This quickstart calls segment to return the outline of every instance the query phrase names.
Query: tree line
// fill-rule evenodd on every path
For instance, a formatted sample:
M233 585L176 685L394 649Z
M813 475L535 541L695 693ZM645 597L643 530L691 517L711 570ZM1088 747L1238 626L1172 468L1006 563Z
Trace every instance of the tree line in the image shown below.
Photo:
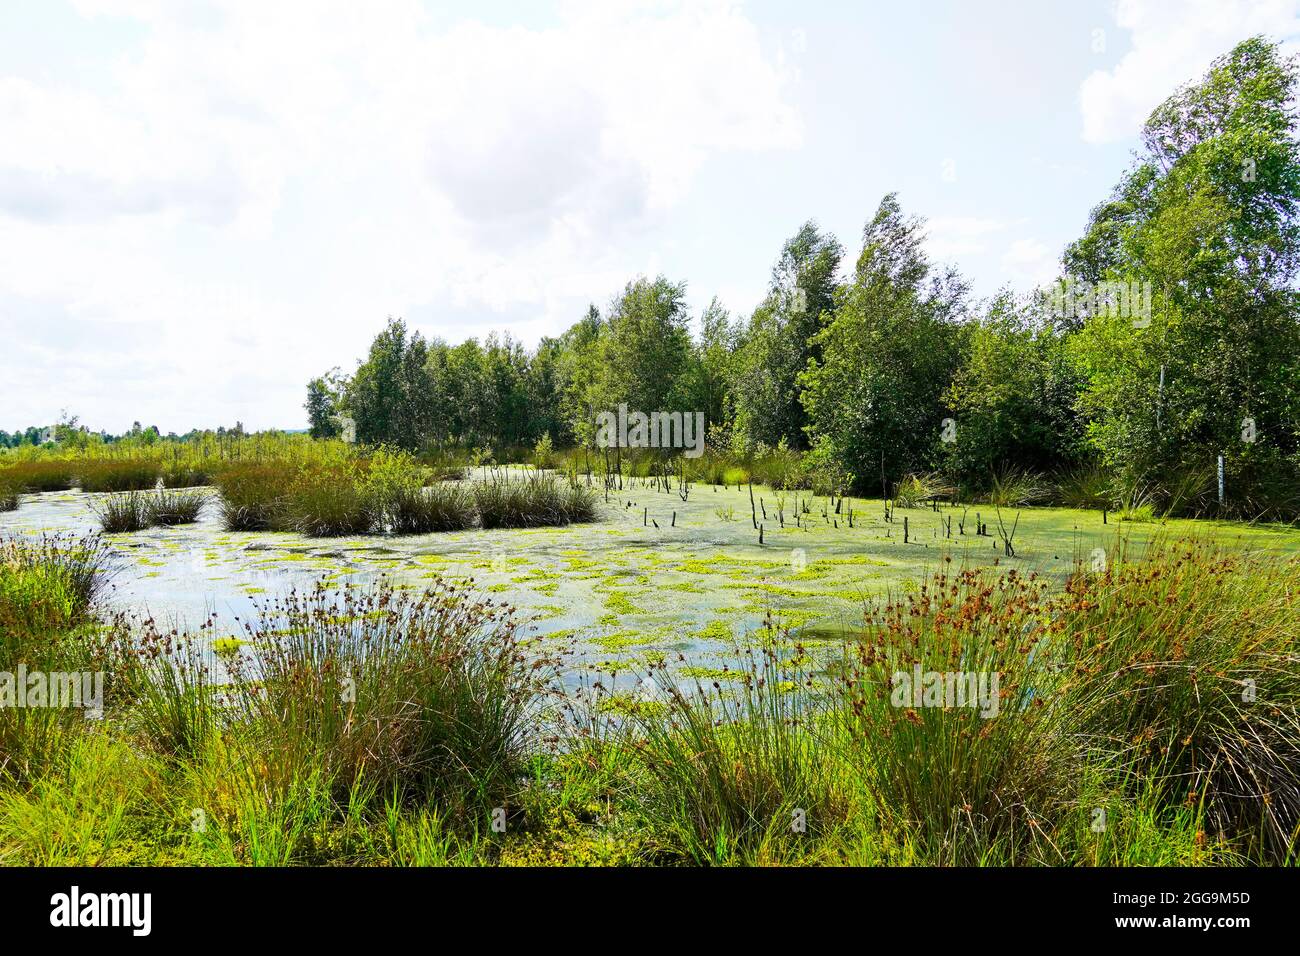
M1013 470L1045 474L1096 467L1133 485L1201 482L1223 455L1235 493L1294 500L1300 468L1300 339L1295 282L1300 245L1296 214L1300 175L1295 98L1298 67L1271 42L1257 36L1216 60L1204 77L1179 89L1150 115L1132 163L1062 257L1058 292L1005 290L976 302L957 268L932 263L924 251L925 223L887 194L864 226L857 260L814 220L806 223L780 248L763 302L747 317L734 317L716 299L696 317L688 314L685 283L662 277L633 279L603 310L593 305L570 329L527 350L507 333L453 344L424 336L392 318L350 376L335 372L310 382L306 409L316 437L336 435L341 414L354 421L357 441L408 448L529 446L545 437L559 447L592 445L597 414L623 404L646 411L705 412L711 449L743 456L768 448L800 449L811 466L841 472L858 491L886 490L905 475L937 470L975 490ZM1140 317L1097 290L1151 290ZM1061 288L1086 290L1062 309Z

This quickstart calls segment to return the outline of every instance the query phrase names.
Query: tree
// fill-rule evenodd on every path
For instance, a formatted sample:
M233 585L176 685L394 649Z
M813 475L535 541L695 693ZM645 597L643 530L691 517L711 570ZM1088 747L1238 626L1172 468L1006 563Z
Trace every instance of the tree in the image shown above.
M681 390L690 397L688 403L690 409L704 412L706 428L711 429L715 426L725 428L731 420L731 393L735 383L734 359L741 331L738 325L733 323L727 311L715 296L700 317L700 335L693 347Z
M343 404L355 421L358 441L375 444L389 443L411 450L419 449L428 440L432 398L428 387L427 370L429 346L420 334L409 335L403 320L390 318L386 327L373 341L366 360L360 364L348 384Z
M337 437L341 431L337 420L337 397L327 380L326 376L319 376L309 381L307 388L307 398L304 406L308 414L309 430L311 437L318 439L325 439Z
M966 486L979 490L988 489L992 475L1017 468L1046 473L1079 461L1082 445L1081 425L1073 408L1079 387L1066 352L1064 335L1040 313L1035 300L1020 300L1005 290L992 300L982 320L969 325L963 356L944 399L955 423L945 447L949 472Z
M1088 439L1111 467L1130 479L1172 480L1187 469L1208 470L1222 453L1237 477L1282 482L1300 447L1300 329L1294 283L1300 263L1300 230L1295 219L1300 197L1300 154L1297 150L1295 100L1299 67L1263 38L1251 38L1215 61L1201 81L1182 88L1153 111L1143 131L1144 151L1105 204L1094 210L1086 234L1066 252L1065 265L1089 279L1150 282L1158 297L1149 328L1135 328L1129 317L1100 314L1088 317L1070 347L1085 384L1078 407L1088 417ZM1256 440L1243 442L1244 423L1250 423Z
M934 275L922 249L923 221L904 216L894 194L889 194L864 230L863 251L857 262L853 282L838 293L834 315L816 337L821 359L811 359L808 370L799 378L811 436L823 455L828 455L854 476L858 487L889 485L911 470L932 467L937 459L942 419L946 410L943 399L960 354L962 331L958 323L967 289L953 271Z
M626 402L630 409L648 413L656 411L687 411L690 398L682 384L682 375L689 363L691 343L685 306L685 283L673 283L661 276L652 281L642 278L629 283L622 294L612 303L607 323L602 328L599 343L600 364L592 383L593 399L587 403L598 411L613 409Z
M601 353L605 324L596 306L591 304L583 318L568 329L560 338L560 350L557 359L562 380L561 415L575 441L590 447L594 441L596 416L601 411L598 384L601 378Z
M807 416L799 399L798 378L812 362L821 360L819 333L823 318L834 307L837 275L844 251L834 236L822 232L810 219L785 244L772 271L768 296L754 313L737 354L734 384L737 430L744 445L788 443L791 447L805 447Z

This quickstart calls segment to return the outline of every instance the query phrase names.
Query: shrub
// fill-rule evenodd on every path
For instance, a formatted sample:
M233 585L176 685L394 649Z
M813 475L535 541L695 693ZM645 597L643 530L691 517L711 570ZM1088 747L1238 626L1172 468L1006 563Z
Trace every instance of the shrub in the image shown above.
M557 461L552 440L548 431L542 435L535 444L532 455L532 462L537 469L550 469L554 467Z
M827 443L819 441L812 451L803 456L801 460L802 477L791 483L790 487L802 486L811 489L815 494L825 496L842 496L855 486L855 477L839 461L833 450Z
M4 479L0 478L0 512L5 512L17 510L20 503L20 498L19 489L16 484L10 483Z

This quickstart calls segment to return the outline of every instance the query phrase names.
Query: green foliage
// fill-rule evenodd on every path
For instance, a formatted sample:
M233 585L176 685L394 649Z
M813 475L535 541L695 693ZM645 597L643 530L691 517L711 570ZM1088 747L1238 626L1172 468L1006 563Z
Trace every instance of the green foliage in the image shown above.
M1154 110L1144 129L1145 152L1117 188L1111 201L1095 209L1087 234L1066 253L1065 263L1083 278L1149 281L1158 295L1150 327L1137 329L1125 316L1090 316L1068 346L1084 381L1078 405L1087 422L1089 442L1122 478L1170 483L1185 468L1205 468L1223 453L1229 470L1228 496L1240 507L1258 507L1261 487L1288 473L1295 477L1300 430L1300 333L1293 281L1300 258L1300 229L1294 217L1300 197L1300 149L1295 138L1297 65L1264 39L1245 40L1215 62L1201 81L1183 88ZM1247 419L1253 424L1257 440L1241 438Z
M961 308L965 289L953 274L937 276L926 286L931 270L921 248L921 221L905 217L892 194L886 197L864 233L864 248L853 282L840 292L834 317L817 336L823 359L812 362L800 380L812 431L842 466L857 477L860 485L886 486L907 472L933 465L944 408L943 396L957 364L964 333L953 321Z
M955 494L956 489L944 479L941 474L935 472L926 474L920 473L905 476L897 485L893 497L898 504L904 507L912 508L925 506L935 499L946 499Z
M834 237L821 231L815 222L809 220L785 245L773 269L768 296L755 312L736 350L734 380L737 435L743 447L784 444L796 448L806 447L808 416L800 397L799 377L811 362L820 361L824 342L816 336L833 310L843 249Z
M326 377L322 376L312 379L308 384L306 401L304 406L308 416L309 432L314 439L326 439L338 437L341 430L337 421L339 398L337 387Z
M75 469L73 463L63 460L29 460L9 464L0 471L0 477L9 487L32 493L38 493L69 490L73 484L75 476Z
M116 678L103 721L91 721L55 708L0 709L0 859L7 863L395 864L436 863L1131 865L1277 864L1293 859L1300 816L1300 688L1296 675L1294 561L1190 542L1156 546L1132 559L1120 539L1106 570L1075 573L1064 592L1013 572L940 572L911 594L869 606L863 634L821 657L769 623L730 665L682 683L660 664L625 690L593 681L557 715L545 716L555 661L523 646L517 624L504 609L445 584L419 595L386 586L288 595L259 608L240 641L212 642L205 631L179 636L144 622L105 659L106 644L85 629L108 553L92 539L0 544L0 671L20 661L69 669L107 668ZM898 698L898 674L997 672L996 716L968 706ZM490 812L500 806L510 815L507 834L489 833ZM192 807L205 808L204 828L192 830ZM544 749L553 731L561 736L561 752Z
M99 538L79 539L55 536L38 539L0 538L0 672L12 681L20 665L30 672L80 673L106 669L100 654L105 643L92 631L91 606L107 580L112 556ZM68 707L38 706L21 707L9 705L0 707L0 783L29 783L60 764L70 743L84 730L85 718L80 710Z
M985 317L969 326L965 352L945 397L954 423L951 442L941 444L947 470L964 487L987 491L995 474L1012 464L1018 468L1035 470L1069 466L1079 459L1083 437L1073 407L1079 389L1066 354L1064 337L1050 323L1036 322L1029 303L1018 303L1006 292L992 301Z

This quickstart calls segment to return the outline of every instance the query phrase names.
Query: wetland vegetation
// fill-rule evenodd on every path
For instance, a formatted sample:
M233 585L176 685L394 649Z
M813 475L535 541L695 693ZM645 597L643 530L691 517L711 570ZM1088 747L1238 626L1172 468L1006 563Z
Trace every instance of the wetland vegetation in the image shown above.
M649 864L1293 865L1300 842L1300 327L1294 281L1300 258L1294 64L1264 39L1242 42L1151 114L1141 154L1065 253L1063 295L1005 293L973 303L959 275L926 259L921 225L889 194L866 223L857 260L812 221L781 248L766 300L743 322L715 302L691 323L682 282L640 277L559 336L527 349L508 336L448 344L389 321L350 375L334 371L308 383L309 435L222 429L163 437L154 428L96 435L67 416L42 442L37 428L1 440L0 494L0 864ZM626 408L646 419L702 415L703 441L607 443L596 422Z

